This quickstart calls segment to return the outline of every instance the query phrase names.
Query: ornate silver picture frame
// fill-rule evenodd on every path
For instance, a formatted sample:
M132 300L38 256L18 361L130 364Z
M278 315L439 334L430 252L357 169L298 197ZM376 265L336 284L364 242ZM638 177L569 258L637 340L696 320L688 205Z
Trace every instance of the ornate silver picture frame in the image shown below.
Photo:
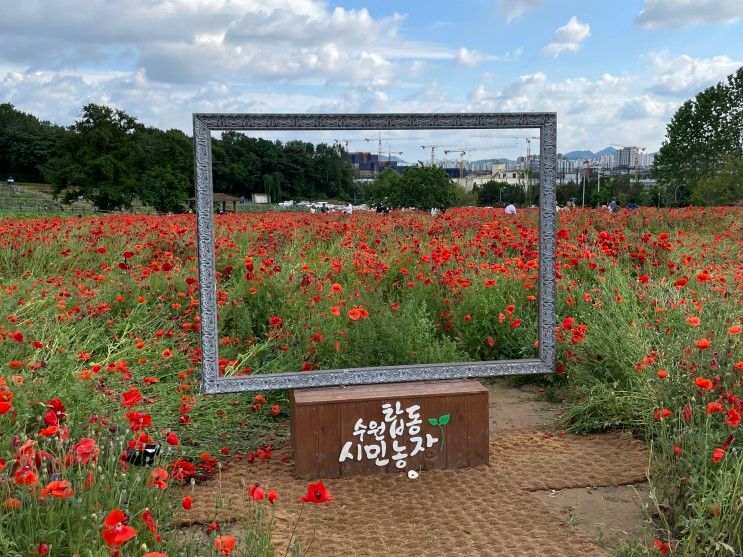
M546 113L332 114L211 114L193 114L195 161L195 198L200 299L202 391L207 394L268 390L481 377L553 373L555 363L555 328L556 145L556 113ZM218 350L211 138L211 131L229 131L396 130L451 130L515 129L520 128L539 129L540 135L538 349L539 359L460 362L433 364L335 369L310 372L292 372L242 376L218 377Z

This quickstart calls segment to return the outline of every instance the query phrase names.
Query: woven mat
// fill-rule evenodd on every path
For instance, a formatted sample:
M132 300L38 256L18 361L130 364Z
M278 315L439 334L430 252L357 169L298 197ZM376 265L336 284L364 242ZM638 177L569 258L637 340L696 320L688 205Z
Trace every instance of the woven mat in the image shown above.
M624 485L644 481L647 458L645 446L628 435L615 432L588 436L548 436L536 430L491 431L490 466L467 469L422 472L417 480L410 480L403 474L356 477L325 481L336 502L320 505L306 505L295 534L301 546L315 556L428 556L481 555L583 556L608 555L605 551L578 531L565 525L553 509L528 491L590 486ZM292 477L292 465L274 456L272 460L238 464L223 472L220 478L195 487L193 509L177 514L176 525L231 521L244 514L253 502L248 500L245 487L258 481L265 489L278 489L281 498L274 504L274 541L282 554L301 508L300 496L305 493L307 482Z

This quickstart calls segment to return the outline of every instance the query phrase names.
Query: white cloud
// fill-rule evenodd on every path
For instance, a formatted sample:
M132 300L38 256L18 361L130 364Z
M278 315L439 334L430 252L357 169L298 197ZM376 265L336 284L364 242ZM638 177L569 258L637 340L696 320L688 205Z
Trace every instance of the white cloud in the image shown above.
M489 111L543 111L556 112L558 116L558 148L563 152L578 149L590 149L597 150L612 144L640 144L648 147L651 152L657 149L662 139L667 122L680 101L642 92L642 79L638 76L615 76L607 73L594 80L581 77L552 81L543 71L525 75L499 89L488 90L482 83L475 87L469 98L472 110Z
M470 50L466 48L462 47L457 53L455 58L455 62L459 65L464 66L472 66L476 65L482 61L483 57L481 53L476 50Z
M644 7L636 17L635 22L642 27L649 29L659 29L688 27L705 24L719 24L736 22L743 19L743 0L645 0Z
M743 65L743 60L734 60L725 55L708 58L696 58L686 55L672 57L666 52L650 53L647 58L652 71L651 91L664 96L676 96L691 97L701 90L725 79Z
M397 14L376 19L365 9L330 8L323 0L197 0L193 1L153 0L133 4L124 9L116 2L93 0L83 3L66 0L11 2L3 10L4 20L14 24L0 29L0 41L4 45L0 58L38 70L85 68L93 66L123 66L144 70L150 78L166 83L202 83L209 80L234 81L256 78L318 83L371 84L387 83L409 73L408 63L394 58L395 51L419 52L436 51L432 46L408 41L400 35L400 26L404 18ZM447 49L445 58L453 59L457 52Z
M497 10L499 14L505 18L508 24L521 18L524 13L530 10L537 8L542 4L541 0L501 0L498 5Z
M590 36L590 25L579 21L576 16L572 16L566 24L556 29L554 33L552 41L541 50L545 53L556 56L565 51L576 52L580 47L582 42Z

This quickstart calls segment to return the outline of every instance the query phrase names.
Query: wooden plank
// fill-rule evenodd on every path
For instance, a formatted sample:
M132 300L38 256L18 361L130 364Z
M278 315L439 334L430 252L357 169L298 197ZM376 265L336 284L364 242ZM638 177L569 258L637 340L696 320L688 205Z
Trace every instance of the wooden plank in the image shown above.
M340 420L340 441L337 448L333 453L339 458L341 450L346 442L352 442L350 451L354 459L348 459L340 463L340 474L344 477L358 474L361 466L361 462L357 460L358 456L357 449L358 441L358 437L353 435L354 427L359 418L363 419L364 405L359 402L351 401L340 405L341 409Z
M318 405L307 406L295 405L294 411L295 416L293 436L295 440L295 472L298 477L306 479L315 479L318 475L318 410Z
M488 394L467 395L466 407L467 405L468 448L469 466L476 466L487 465L489 462L489 427Z
M450 415L450 422L444 427L446 438L447 468L459 468L466 467L468 463L468 439L467 410L466 406L467 398L463 396L448 396L446 400L447 411Z
M318 452L317 456L318 466L317 476L323 478L335 478L340 477L341 471L340 463L338 459L341 444L341 422L340 418L341 408L341 404L322 404L317 406L318 410Z
M473 380L443 380L441 381L398 383L390 384L360 385L355 386L302 389L295 391L295 403L299 405L348 401L357 400L377 400L389 398L400 398L457 394L473 394L479 392L487 392L487 389L478 382Z

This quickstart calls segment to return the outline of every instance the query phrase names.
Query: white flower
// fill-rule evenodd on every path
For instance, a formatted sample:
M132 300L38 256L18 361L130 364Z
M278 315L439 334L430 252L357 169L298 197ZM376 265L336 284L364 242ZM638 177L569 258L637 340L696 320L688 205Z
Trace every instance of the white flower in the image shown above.
M407 476L408 474L408 478L412 480L416 479L419 477L419 473L417 471L413 470L409 470Z

